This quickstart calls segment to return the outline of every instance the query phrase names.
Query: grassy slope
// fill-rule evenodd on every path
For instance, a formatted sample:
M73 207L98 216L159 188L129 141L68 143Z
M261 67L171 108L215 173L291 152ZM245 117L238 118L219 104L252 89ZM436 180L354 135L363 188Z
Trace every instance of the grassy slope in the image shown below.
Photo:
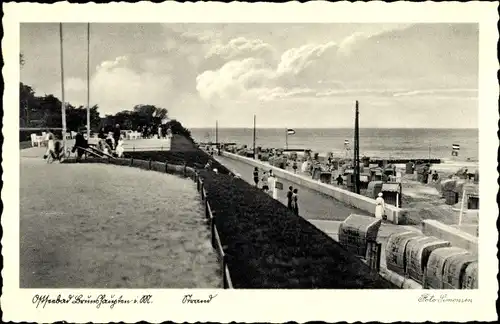
M209 239L210 233L204 222L202 206L195 188L190 180L131 168L96 164L46 164L41 158L21 160L20 221L20 283L23 288L191 288L209 288L218 287L221 279L218 273L219 265Z

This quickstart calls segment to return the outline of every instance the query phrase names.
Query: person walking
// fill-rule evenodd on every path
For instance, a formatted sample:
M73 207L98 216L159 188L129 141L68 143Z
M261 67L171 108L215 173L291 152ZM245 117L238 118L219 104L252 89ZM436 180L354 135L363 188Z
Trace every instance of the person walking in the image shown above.
M75 143L73 148L72 149L72 153L77 153L77 161L80 161L85 152L86 151L83 150L88 148L88 142L89 141L85 140L84 136L81 131L79 131L76 136L75 139Z
M119 141L121 137L121 133L120 126L119 124L116 124L113 132L114 146L112 148L116 150L116 146L117 146Z
M256 187L258 187L259 179L259 174L258 167L255 167L253 173L253 179Z
M277 179L272 170L270 170L269 173L269 184L271 192L273 199L278 199L278 191L276 185Z
M295 215L299 216L298 196L298 189L294 188L296 189L293 189L292 202L292 209Z
M264 171L262 179L262 190L267 193L269 189L268 176L266 171Z
M379 192L375 202L376 202L375 213L375 217L379 219L383 219L385 214L385 202L383 198L383 194L380 192Z
M124 143L123 139L124 138L120 137L116 145L115 152L118 158L122 158L124 153L123 143Z
M293 167L292 167L295 175L297 172L298 166L296 161L293 162Z
M47 130L46 136L44 140L46 141L47 149L47 150L44 156L44 159L47 159L47 162L49 162L51 157L53 156L55 149L54 143L55 137L55 135L49 130Z
M293 210L292 205L293 189L293 187L291 186L289 186L289 191L287 193L287 205L288 209Z
M338 186L342 186L343 184L343 177L339 174L337 178L336 177L337 184Z
M434 170L434 173L432 175L432 180L433 182L437 182L439 178L439 176L436 170Z

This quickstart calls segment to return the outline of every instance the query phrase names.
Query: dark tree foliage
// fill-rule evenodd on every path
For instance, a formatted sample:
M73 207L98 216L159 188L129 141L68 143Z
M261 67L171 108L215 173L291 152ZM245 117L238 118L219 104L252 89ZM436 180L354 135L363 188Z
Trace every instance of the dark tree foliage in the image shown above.
M186 128L178 121L174 119L172 119L165 124L166 129L170 128L173 134L181 135L192 142L194 142L190 131Z

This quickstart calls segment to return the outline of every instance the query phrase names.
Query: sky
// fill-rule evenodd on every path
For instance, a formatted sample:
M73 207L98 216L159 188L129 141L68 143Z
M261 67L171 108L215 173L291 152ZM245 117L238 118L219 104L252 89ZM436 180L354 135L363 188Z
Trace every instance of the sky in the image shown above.
M478 42L479 28L477 24L234 24L90 24L90 105L98 104L101 115L132 109L136 104L152 104L168 109L170 118L176 118L188 127L214 127L216 119L221 127L252 127L254 113L259 127L353 127L355 100L360 104L360 127L389 128L478 128ZM26 61L20 72L21 82L32 86L38 95L51 94L61 98L59 24L23 23L20 29L21 41L20 50ZM87 24L65 23L63 27L65 101L75 105L87 105Z

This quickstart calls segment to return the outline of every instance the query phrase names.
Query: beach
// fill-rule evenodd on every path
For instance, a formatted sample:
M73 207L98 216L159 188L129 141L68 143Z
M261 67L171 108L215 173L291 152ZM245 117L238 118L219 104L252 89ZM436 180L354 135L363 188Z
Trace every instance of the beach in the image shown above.
M469 162L478 162L478 154L479 140L478 129L430 129L396 128L390 129L360 128L360 157L367 156L373 159L378 158L388 159L393 158L438 159L456 163ZM354 132L352 128L334 128L330 129L318 128L295 128L295 134L289 135L286 140L285 128L260 128L256 127L256 147L271 148L285 148L288 139L288 149L309 149L323 156L330 152L337 157L352 157L353 151ZM218 128L217 137L220 143L235 143L239 146L253 147L253 128ZM191 132L194 139L198 142L215 142L215 128L192 128ZM451 156L453 144L458 144L460 148L457 157ZM345 140L349 141L348 146L350 150L345 150Z

